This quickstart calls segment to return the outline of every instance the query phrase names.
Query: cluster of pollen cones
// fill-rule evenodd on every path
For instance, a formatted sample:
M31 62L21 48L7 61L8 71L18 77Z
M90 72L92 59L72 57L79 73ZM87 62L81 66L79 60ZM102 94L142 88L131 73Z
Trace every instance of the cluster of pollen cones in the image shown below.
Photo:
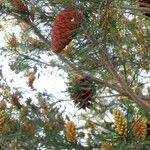
M78 29L80 27L82 18L82 14L81 13L78 9L70 7L71 8L67 8L62 11L57 15L52 28L51 41L51 47L53 52L57 53L61 52L63 48L70 43L70 42L76 34L76 29Z

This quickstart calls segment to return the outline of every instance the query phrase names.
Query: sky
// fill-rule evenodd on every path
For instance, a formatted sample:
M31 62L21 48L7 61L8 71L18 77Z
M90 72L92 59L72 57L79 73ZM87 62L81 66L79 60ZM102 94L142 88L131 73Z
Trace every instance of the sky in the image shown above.
M34 75L36 76L36 79L33 85L36 90L42 93L46 91L49 95L53 95L56 99L65 99L63 100L69 99L68 95L67 95L63 92L66 91L67 87L66 82L67 73L66 75L62 70L58 70L57 68L54 68L50 67L47 69L51 71L47 71L47 70L42 68L38 68L38 73L40 73L40 75L38 79L38 74ZM25 98L29 98L29 97L33 99L36 104L37 102L35 95L36 92L34 91L27 85L28 77L24 77L24 73L22 72L17 74L9 68L9 63L11 60L9 56L7 57L0 55L0 67L2 64L2 72L4 77L6 77L6 80L9 86L13 89L15 89L11 91L14 92L17 90L15 88L21 89L19 90L22 91L23 95ZM7 45L6 40L7 42L7 37L13 33L15 33L16 37L19 37L19 34L20 30L18 26L12 26L8 23L7 25L5 22L0 22L0 25L4 26L8 26L7 27L0 30L0 47L3 47ZM75 116L80 113L79 112L77 108L76 109L72 101L67 101L60 104L63 110L66 106L66 114L71 116ZM42 55L42 58L43 60L48 62L50 58L48 57L50 56ZM63 79L62 77L63 75Z

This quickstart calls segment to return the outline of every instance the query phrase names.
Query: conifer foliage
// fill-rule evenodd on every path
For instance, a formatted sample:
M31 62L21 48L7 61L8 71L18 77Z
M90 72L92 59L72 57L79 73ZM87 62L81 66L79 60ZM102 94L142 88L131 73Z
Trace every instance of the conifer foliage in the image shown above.
M0 48L0 150L100 150L150 150L150 42L150 0L48 0L0 0L0 36L4 42ZM64 87L60 84L60 80L56 78L61 78L64 82ZM51 83L56 80L54 85ZM1 35L5 35L4 39Z
M148 8L149 10L150 7L150 0L140 0L138 1L142 4L138 5L143 8ZM145 10L143 14L146 16L150 17L150 11L148 10Z

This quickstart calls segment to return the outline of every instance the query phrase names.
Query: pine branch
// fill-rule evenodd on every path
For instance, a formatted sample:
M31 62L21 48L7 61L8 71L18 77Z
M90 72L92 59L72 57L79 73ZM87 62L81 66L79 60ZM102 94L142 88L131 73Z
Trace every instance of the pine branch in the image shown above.
M118 80L122 87L115 85L109 83L93 76L91 74L85 73L84 73L81 71L72 63L63 56L61 54L57 54L57 55L60 59L61 60L67 64L75 71L84 77L86 77L92 79L93 81L97 81L97 82L114 90L121 94L130 98L136 102L137 103L147 107L150 108L150 105L147 103L142 99L136 95L133 91L123 80L117 73L114 67L110 61L111 60L107 59L105 53L101 58L105 57L103 58L105 59L103 59L105 63L106 67L111 74ZM51 48L50 45L50 41L45 38L41 33L37 27L30 21L28 22L27 22L31 27L34 31L37 36L48 46Z
M78 69L78 67L77 67L63 56L60 54L56 54L59 58L61 61L65 62L68 66L81 75L101 84L112 89L116 91L124 96L126 96L131 99L135 102L148 108L150 108L150 105L143 100L142 98L146 99L145 98L144 96L137 96L133 91L127 84L118 74L114 67L110 61L107 57L105 53L102 53L101 59L103 59L104 63L105 66L110 74L119 82L121 86L116 85L108 83L108 82L93 76L94 75L88 74L90 73L85 73ZM16 16L20 19L26 23L32 28L35 33L39 38L42 42L43 41L51 50L50 41L47 39L42 35L40 30L34 24L29 18L25 17ZM12 16L17 17L8 9L6 9L6 12L10 15L14 15ZM148 100L150 99L148 96Z
M113 75L112 76L116 77L115 78L120 84L122 88L123 89L124 89L126 94L134 101L139 104L147 107L150 108L150 106L147 102L142 99L134 92L133 91L127 84L124 80L123 77L120 76L117 72L114 66L113 65L113 64L103 51L102 49L102 57L104 64L108 70L109 73Z
M47 66L51 66L49 63L41 61L38 59L36 59L27 55L23 54L18 51L16 51L17 54L25 59L33 61Z
M116 85L111 84L107 82L95 77L90 74L81 72L76 66L64 57L61 55L57 54L57 55L61 60L67 64L75 71L81 75L88 78L92 79L94 82L95 80L101 84L105 85L105 86L109 87L114 90L126 96L128 96L128 97L133 99L134 101L147 107L150 108L150 105L148 104L135 94L131 88L126 84L127 83L122 80L120 76L119 76L114 68L114 67L111 62L108 61L108 63L106 60L105 64L110 73L117 79L122 86L122 88ZM30 24L30 25L37 35L46 45L50 47L50 42L46 39L44 37L41 33L36 27L36 25L35 27L31 21Z

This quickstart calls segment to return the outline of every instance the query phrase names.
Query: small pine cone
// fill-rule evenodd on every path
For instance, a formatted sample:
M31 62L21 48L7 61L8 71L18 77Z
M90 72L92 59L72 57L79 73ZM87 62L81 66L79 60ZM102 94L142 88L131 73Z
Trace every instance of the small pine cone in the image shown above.
M93 101L91 97L92 97L91 89L87 90L80 90L77 94L73 95L73 97L75 105L77 105L78 108L79 106L80 110L82 108L83 109L90 108L92 105L92 101Z
M137 138L140 139L144 139L146 135L147 131L147 122L146 118L142 117L138 117L137 120L136 118L133 124L134 126L133 127L133 131Z
M73 123L75 122L69 121L65 124L65 127L64 132L65 130L65 135L68 141L71 142L75 142L76 140L77 133L76 129L76 125Z
M0 131L4 128L5 118L6 120L6 115L5 111L0 111Z
M82 109L91 108L91 107L93 104L94 100L93 96L95 95L96 91L96 89L94 83L86 78L81 78L78 80L77 78L76 83L70 84L69 90L71 97L73 100L76 106L80 108L78 109Z
M106 142L105 142L101 144L101 150L112 150L112 143Z
M127 124L125 118L123 114L124 113L119 110L114 110L113 113L114 119L114 123L116 127L116 129L115 129L118 134L122 136L125 136L127 133Z
M11 0L11 3L12 5L15 9L16 10L21 13L27 13L28 11L28 9L26 5L21 1L23 0Z
M72 39L76 34L75 35L75 30L79 28L81 24L82 17L81 13L78 9L74 8L66 8L57 15L54 23L52 28L51 43L52 51L56 53L57 53L61 52L64 47L69 44Z

